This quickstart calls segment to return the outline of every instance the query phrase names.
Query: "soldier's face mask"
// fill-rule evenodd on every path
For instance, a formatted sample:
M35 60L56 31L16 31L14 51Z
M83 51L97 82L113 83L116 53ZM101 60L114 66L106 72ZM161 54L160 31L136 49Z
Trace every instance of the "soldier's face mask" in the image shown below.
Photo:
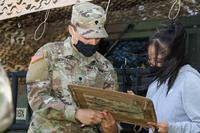
M79 52L83 54L83 55L87 57L91 57L98 49L98 44L94 45L82 43L84 42L81 41L79 39L76 45L74 45Z
M88 57L92 56L97 50L98 48L98 44L100 40L101 39L93 38L86 38L77 32L73 26L71 26L70 28L69 26L69 31L70 35L72 38L72 42L77 50L85 56Z

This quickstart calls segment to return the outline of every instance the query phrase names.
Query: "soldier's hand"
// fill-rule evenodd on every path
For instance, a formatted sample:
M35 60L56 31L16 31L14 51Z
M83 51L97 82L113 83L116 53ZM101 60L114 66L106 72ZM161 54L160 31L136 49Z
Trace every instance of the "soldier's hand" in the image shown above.
M103 118L103 114L100 113L100 111L98 111L90 109L78 109L76 112L75 118L81 122L82 124L87 125L97 124L101 123L101 122Z
M117 122L116 121L111 114L112 113L107 112L109 111L104 111L101 113L105 116L104 117L101 123L101 127L103 131L103 133L116 133L117 131Z

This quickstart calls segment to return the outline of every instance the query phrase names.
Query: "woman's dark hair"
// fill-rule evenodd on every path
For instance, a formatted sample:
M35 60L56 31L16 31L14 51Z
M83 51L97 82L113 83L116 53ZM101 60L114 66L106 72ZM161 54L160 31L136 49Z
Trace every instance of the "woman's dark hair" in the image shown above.
M168 22L168 24L161 25L161 27L154 33L152 37L150 37L149 42L147 45L148 48L150 45L154 45L155 47L155 63L157 62L157 58L158 54L162 54L163 53L162 49L161 45L162 46L166 47L167 51L167 55L165 50L164 54L164 58L162 66L159 69L155 76L155 80L159 80L158 85L159 86L164 83L167 83L168 85L168 93L175 81L178 74L179 70L183 65L187 64L186 57L185 58L186 44L187 34L182 24L178 21L170 21L172 22Z

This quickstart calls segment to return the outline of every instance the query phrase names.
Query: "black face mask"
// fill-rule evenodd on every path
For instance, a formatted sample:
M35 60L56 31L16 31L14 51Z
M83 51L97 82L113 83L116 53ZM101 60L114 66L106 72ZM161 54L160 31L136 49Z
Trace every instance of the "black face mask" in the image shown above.
M98 43L97 45L93 45L85 44L81 41L77 41L79 42L75 45L74 45L77 49L77 50L83 54L84 56L89 57L93 55L97 50L98 48Z

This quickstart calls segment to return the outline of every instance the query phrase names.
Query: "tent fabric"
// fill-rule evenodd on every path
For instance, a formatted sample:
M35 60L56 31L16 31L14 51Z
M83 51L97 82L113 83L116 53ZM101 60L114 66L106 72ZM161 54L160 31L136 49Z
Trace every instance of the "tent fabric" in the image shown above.
M81 2L86 1L90 1L88 0L1 0L0 3L0 20L2 20L14 17L19 16L26 14L27 14L44 10L60 7L66 6L74 4L79 1Z
M39 24L43 22L45 15L46 11L34 12L20 17L16 17L0 21L0 62L6 71L11 71L9 72L27 70L32 56L37 50L41 46L48 42L64 40L68 35L67 27L70 22L71 16L71 10L72 6L65 6L63 7L51 9L47 22L46 30L44 36L38 41L33 40L34 33ZM110 28L109 25L127 24L135 22L139 24L140 22L150 20L154 25L154 20L160 20L167 19L170 8L173 0L111 0L110 6L108 11L106 24ZM181 0L182 2L180 11L179 16L197 16L198 18L200 11L200 0ZM100 5L105 9L107 5L108 0L94 0L91 2ZM118 37L119 27L114 28L114 32L112 31L113 36ZM12 1L10 0L0 0L0 5L0 9L4 9L1 6L5 6L5 2L3 5L3 1ZM48 0L34 0L37 1L43 1L47 2ZM172 13L176 14L176 9ZM2 13L0 13L0 17L3 17ZM67 1L76 1L74 0L64 0ZM30 0L23 0L28 2L32 0ZM192 1L196 1L196 3L190 2ZM149 27L150 25L143 25ZM20 0L16 1L20 3ZM196 27L198 28L198 24Z

